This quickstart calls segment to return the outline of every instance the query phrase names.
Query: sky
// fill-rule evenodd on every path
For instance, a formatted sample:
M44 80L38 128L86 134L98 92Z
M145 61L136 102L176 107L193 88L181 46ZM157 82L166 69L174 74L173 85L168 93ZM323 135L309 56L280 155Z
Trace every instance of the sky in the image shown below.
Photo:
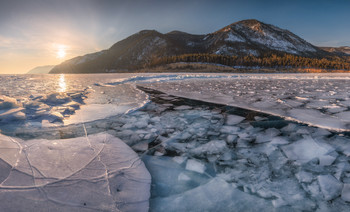
M266 23L275 25L283 29L287 29L311 43L318 46L350 46L350 0L0 0L0 74L18 74L25 73L36 66L55 65L74 57L106 49L115 43L141 30L148 29L154 29L162 33L178 30L194 34L204 34L213 32L235 22L246 19L256 19Z

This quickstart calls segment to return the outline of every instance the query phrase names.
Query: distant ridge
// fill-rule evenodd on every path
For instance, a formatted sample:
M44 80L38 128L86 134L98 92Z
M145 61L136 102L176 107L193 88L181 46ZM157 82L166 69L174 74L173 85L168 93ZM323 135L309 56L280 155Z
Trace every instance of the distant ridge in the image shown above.
M272 55L277 55L282 56L287 54L301 57L312 58L326 58L339 55L315 46L289 31L259 21L254 19L250 19L233 23L215 32L204 35L194 35L179 31L174 31L164 34L158 32L154 30L144 30L130 36L116 43L106 50L73 58L62 63L54 67L50 73L95 73L118 72L131 72L141 68L147 67L162 58L163 62L169 60L166 58L178 57L169 61L177 60L184 62L188 62L192 57L181 58L181 55L193 55L195 54L223 56L222 61L229 60L225 57L231 57L235 56L240 57L251 56L259 58L268 57ZM328 65L328 61L326 61L324 66Z
M39 66L32 69L25 74L48 74L51 70L51 69L56 66L53 65L48 65L44 66Z
M329 52L342 56L347 55L345 56L350 56L350 47L348 46L343 46L341 47L319 47L322 49L328 52Z

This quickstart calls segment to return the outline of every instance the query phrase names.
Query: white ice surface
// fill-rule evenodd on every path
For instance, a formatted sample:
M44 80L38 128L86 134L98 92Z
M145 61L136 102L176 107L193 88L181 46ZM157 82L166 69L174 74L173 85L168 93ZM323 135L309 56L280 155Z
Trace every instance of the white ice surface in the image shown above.
M149 173L136 153L131 150L122 140L104 133L77 138L54 140L22 140L1 135L0 136L0 211L13 211L40 210L44 209L50 211L94 211L98 210L115 211L148 211L148 201L150 194L150 185L151 179Z

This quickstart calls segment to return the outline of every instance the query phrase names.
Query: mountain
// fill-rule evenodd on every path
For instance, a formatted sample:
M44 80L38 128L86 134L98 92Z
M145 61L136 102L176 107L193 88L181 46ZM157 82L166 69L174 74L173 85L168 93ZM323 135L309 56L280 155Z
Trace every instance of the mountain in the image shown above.
M51 70L51 69L55 67L56 66L50 65L46 65L48 66L39 66L32 69L25 74L48 74Z
M330 52L336 54L340 56L350 56L350 47L346 46L341 46L343 47L319 47L322 49L328 52Z
M322 57L332 54L311 44L289 31L253 19L240 21L227 26L215 32L204 35L194 35L178 31L174 31L164 34L158 32L154 30L144 30L116 43L108 49L98 52L77 57L66 61L54 67L50 73L94 73L117 72L125 72L144 67L156 59L187 54L212 54L230 56L246 56L248 55L259 56L275 54L279 55L290 54L307 57Z

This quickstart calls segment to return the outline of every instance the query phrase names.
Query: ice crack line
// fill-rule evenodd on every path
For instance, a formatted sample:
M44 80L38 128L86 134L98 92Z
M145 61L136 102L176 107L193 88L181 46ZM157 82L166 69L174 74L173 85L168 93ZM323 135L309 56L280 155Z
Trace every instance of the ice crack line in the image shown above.
M106 165L101 159L100 153L101 153L105 146L107 138L107 134L103 142L103 146L97 155L97 160L104 166L105 172L105 179L108 185L107 187L108 189L107 191L109 196L112 196L111 191L109 179L108 167ZM93 148L91 143L88 137L88 136L86 128L85 123L83 123L83 126L87 142L88 142L89 146L94 152L96 155L96 150Z

